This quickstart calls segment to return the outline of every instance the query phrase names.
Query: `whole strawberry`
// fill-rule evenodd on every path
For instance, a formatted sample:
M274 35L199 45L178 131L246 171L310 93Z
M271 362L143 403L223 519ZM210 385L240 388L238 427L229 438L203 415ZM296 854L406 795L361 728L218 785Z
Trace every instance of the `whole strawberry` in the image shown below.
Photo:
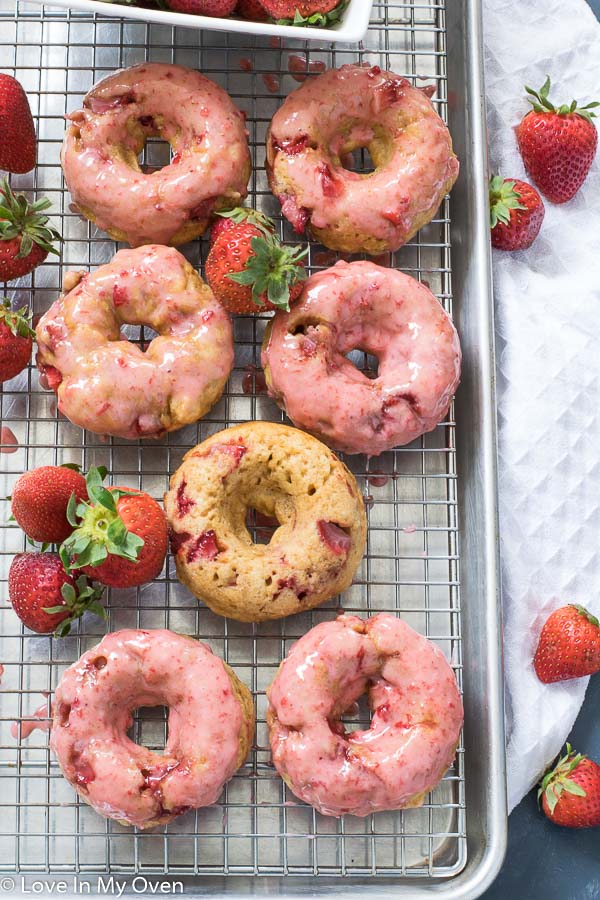
M546 816L555 824L571 828L587 828L600 826L600 765L583 755L573 752L571 746L567 743L565 756L559 759L555 767L544 775L538 790L538 799Z
M97 468L91 468L85 481L89 502L77 502L73 496L69 502L66 516L74 529L61 546L60 555L66 567L72 569L78 568L101 583L119 588L140 585L153 580L162 568L167 550L167 526L165 514L159 504L146 493L127 488L117 487L104 488L102 474Z
M269 16L277 20L292 20L293 24L327 26L339 20L338 9L347 7L347 2L340 3L340 0L260 0L261 4ZM333 16L329 15L336 10Z
M533 109L523 119L516 129L518 146L526 168L540 191L554 203L564 203L575 195L585 180L595 156L598 140L597 130L592 121L595 115L592 111L599 103L594 101L583 107L577 107L577 101L556 107L548 99L551 84L549 76L538 93L526 86Z
M529 248L540 231L545 212L543 202L538 192L526 182L516 179L503 179L499 176L495 176L490 179L489 190L491 241L494 248L512 251Z
M12 492L11 507L13 516L26 535L34 541L45 543L61 543L72 533L73 527L67 519L67 509L72 495L77 503L87 499L87 491L85 479L80 472L67 466L43 466L26 472L17 479Z
M227 17L234 11L236 4L236 0L167 0L167 4L170 9L174 11L196 15L202 15L212 17Z
M105 618L105 612L99 601L102 590L91 586L85 576L80 576L76 581L66 570L58 554L50 553L31 552L15 555L9 570L8 581L9 599L15 611L25 626L35 632L44 634L55 632L59 637L69 633L71 624L85 612L90 611Z
M251 313L278 308L289 310L289 304L300 292L307 273L301 261L308 251L297 247L285 247L275 238L273 222L255 211L239 208L223 215L228 224L213 226L212 244L205 266L206 279L218 300L232 313Z
M21 85L10 75L0 73L0 169L17 174L23 174L34 168L36 161L36 137L32 115L27 97Z
M5 299L0 304L0 382L6 381L16 376L26 367L31 359L33 331L30 325L29 315L26 306L17 311L12 311L9 300Z
M0 281L7 281L27 274L43 262L49 253L59 254L52 242L61 239L57 231L48 224L48 217L42 213L51 205L47 198L42 198L30 204L23 193L14 194L6 178L0 184Z
M244 19L252 21L266 21L268 17L264 8L261 4L260 0L237 0L237 4L235 8L235 14Z
M572 604L554 611L543 626L534 659L534 665L537 676L545 684L590 675L600 670L600 629L598 619L592 615L583 606Z

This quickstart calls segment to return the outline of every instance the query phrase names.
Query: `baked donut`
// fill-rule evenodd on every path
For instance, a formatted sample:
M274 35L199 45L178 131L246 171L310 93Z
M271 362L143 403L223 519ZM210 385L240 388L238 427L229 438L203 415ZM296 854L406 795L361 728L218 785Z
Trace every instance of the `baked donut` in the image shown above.
M90 431L129 439L156 437L198 420L219 399L233 364L233 339L230 318L190 264L176 249L152 245L118 252L111 262L91 273L67 272L63 284L65 292L41 318L36 329L37 363L51 388L57 392L59 410L74 423ZM125 323L148 326L159 334L145 349L124 339L120 328Z
M66 132L61 157L65 180L75 203L82 214L115 239L135 246L150 243L178 245L189 241L204 233L214 212L238 207L247 194L251 163L243 115L222 88L195 70L164 63L145 63L113 73L94 86L84 99L83 108L68 115L71 123ZM171 163L158 171L143 172L137 159L149 137L161 137L171 145L173 156Z
M267 716L273 761L278 772L295 795L325 815L338 816L346 814L365 816L374 812L420 806L428 792L436 786L453 761L463 721L463 706L453 671L440 650L401 620L387 613L365 620L348 615L317 625L293 645L267 692L269 701ZM372 712L370 728L346 734L340 717L366 692Z
M366 527L364 504L354 477L333 453L313 438L287 426L266 422L252 422L219 432L188 452L172 477L164 502L178 577L194 595L205 602L215 613L242 621L256 622L285 616L313 608L348 588L365 549ZM245 523L249 508L280 522L269 544L254 543Z
M307 80L286 99L273 118L267 137L267 169L271 191L280 199L283 213L299 234L308 228L314 237L330 249L375 254L398 249L433 218L445 194L451 189L460 171L448 130L426 94L399 76L375 66L346 65ZM357 148L368 148L376 170L364 175L344 168L343 160Z
M297 426L311 432L339 451L375 456L398 445L407 444L425 432L432 430L445 416L460 379L461 353L457 332L444 309L425 285L402 273L367 262L340 262L330 269L316 274L306 281L301 294L289 313L277 312L267 327L262 348L262 363L269 393ZM371 380L344 356L356 348L378 357L378 375Z
M226 783L246 759L254 731L254 713L251 694L231 670L207 645L167 630L125 630L105 635L98 645L86 652L64 672L55 694L50 744L65 777L83 799L100 814L126 825L148 828L168 822L185 811L214 804ZM135 708L161 705L169 707L168 735L164 751L157 753L133 742L127 735Z

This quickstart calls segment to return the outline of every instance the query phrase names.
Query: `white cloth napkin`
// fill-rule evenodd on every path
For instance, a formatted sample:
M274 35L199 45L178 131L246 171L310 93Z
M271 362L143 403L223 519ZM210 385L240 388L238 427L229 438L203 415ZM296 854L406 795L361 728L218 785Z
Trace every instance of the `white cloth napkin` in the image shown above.
M529 250L513 253L494 251L494 264L499 433L500 522L504 608L509 810L519 803L566 740L582 703L588 678L544 687L535 676L532 660L541 627L551 610L574 600L600 615L600 161L598 156L585 184L573 200L560 206L546 202L546 215L539 238ZM548 73L553 83L550 99L565 103L576 97L582 103L600 99L600 26L583 0L484 0L485 64L487 91L490 170L503 176L528 179L512 131L528 109L523 84L539 89Z

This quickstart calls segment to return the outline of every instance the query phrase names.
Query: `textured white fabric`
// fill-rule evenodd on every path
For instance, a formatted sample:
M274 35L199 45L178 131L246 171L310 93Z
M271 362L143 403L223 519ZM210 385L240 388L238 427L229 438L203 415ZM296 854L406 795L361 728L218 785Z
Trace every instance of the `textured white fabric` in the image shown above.
M584 186L571 202L557 206L548 202L541 234L530 250L514 253L494 251L499 433L500 521L505 637L509 809L515 807L568 736L584 697L587 679L546 686L538 682L531 662L541 627L551 610L574 600L600 615L600 162L598 157ZM506 177L527 178L513 130L529 107L522 91L524 83L539 89L548 73L553 83L551 99L562 102L600 100L600 26L583 0L484 0L484 19L490 170Z

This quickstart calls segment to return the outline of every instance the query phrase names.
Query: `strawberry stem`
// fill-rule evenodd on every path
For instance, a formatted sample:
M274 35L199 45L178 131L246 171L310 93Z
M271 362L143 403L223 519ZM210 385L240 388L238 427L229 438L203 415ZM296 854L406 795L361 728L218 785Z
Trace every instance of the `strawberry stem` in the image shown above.
M553 813L563 791L578 796L586 797L586 791L569 777L586 757L579 753L574 752L570 744L566 742L566 752L564 756L560 757L554 766L546 772L539 784L537 796L538 804L541 804L542 797L545 797L550 813Z
M592 111L600 105L600 102L595 101L587 104L583 107L579 107L577 101L573 100L570 104L563 104L557 108L550 100L549 95L551 84L550 78L548 75L543 85L537 92L525 84L525 90L528 94L527 100L531 103L534 111L540 113L548 112L562 116L574 113L590 121L597 115Z
M307 273L301 261L308 253L308 248L295 247L285 247L272 233L254 237L250 241L253 254L248 258L244 271L236 273L228 273L227 277L241 285L252 286L252 301L259 307L263 307L265 294L270 303L277 308L289 311L290 288L307 277Z
M521 195L516 189L516 181L512 180L506 180L499 176L493 176L489 181L490 226L493 230L499 222L506 225L510 224L510 216L511 210L516 209L524 210L527 208L521 202Z
M81 575L76 582L76 588L67 583L62 586L61 593L66 604L49 607L44 607L43 611L50 614L64 613L66 607L71 614L61 621L54 633L56 637L63 637L70 633L71 625L86 612L90 612L106 620L107 612L99 601L103 593L103 587L91 584L85 576Z
M26 338L35 336L35 333L31 326L31 313L25 305L17 311L13 311L8 298L1 298L0 307L0 321L5 323L14 336Z

